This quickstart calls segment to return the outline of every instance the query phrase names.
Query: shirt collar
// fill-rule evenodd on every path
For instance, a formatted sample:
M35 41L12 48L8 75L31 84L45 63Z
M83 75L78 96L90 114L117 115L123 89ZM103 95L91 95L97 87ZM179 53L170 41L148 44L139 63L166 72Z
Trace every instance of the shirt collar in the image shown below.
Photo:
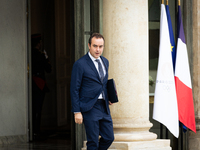
M93 62L97 59L101 60L100 59L100 57L96 58L93 57L90 53L89 51L88 54L89 56Z

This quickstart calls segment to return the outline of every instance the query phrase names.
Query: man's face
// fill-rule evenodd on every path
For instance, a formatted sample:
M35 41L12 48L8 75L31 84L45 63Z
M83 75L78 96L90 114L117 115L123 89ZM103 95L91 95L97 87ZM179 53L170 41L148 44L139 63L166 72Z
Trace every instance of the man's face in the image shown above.
M100 57L103 52L104 44L104 40L102 38L98 38L94 37L91 39L91 46L88 42L89 51L92 56L97 59L98 58Z

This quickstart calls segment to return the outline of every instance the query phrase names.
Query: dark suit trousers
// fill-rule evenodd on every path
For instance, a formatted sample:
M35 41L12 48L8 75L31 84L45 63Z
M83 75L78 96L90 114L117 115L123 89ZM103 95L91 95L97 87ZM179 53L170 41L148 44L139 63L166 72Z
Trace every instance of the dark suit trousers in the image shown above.
M114 140L113 125L111 116L107 113L106 109L105 102L104 100L97 100L97 101L91 110L82 113L83 115L83 120L85 127L87 138L87 150L107 150L110 146ZM100 134L101 138L99 140L99 136Z

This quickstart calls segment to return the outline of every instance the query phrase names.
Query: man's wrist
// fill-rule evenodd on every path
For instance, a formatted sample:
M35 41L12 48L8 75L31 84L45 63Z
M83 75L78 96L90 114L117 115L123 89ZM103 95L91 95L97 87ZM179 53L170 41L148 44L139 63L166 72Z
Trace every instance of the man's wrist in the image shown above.
M74 112L74 114L80 113L82 112Z

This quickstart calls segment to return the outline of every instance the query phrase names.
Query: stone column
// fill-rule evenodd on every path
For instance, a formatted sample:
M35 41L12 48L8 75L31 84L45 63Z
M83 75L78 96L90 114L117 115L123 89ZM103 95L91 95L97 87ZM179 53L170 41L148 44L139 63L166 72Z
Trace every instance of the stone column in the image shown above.
M198 0L194 0L193 3L193 8L192 6L193 13L191 18L193 18L192 28L193 30L193 41L192 45L193 53L193 76L192 74L193 80L193 94L194 104L196 123L196 129L197 133L195 133L191 131L189 133L189 150L194 150L200 149L200 110L200 100L199 102L200 96L200 57L200 18L199 10L200 8L200 1Z
M143 149L148 150L157 149L162 150L167 150L171 149L169 145L169 140L156 140L157 135L148 131L153 126L149 121L149 84L148 77L149 79L148 56L148 0L103 0L103 34L105 38L105 43L104 56L110 61L109 70L109 78L114 78L118 93L119 103L115 104L110 107L113 121L115 137L115 141L111 147L113 149L134 149L138 150Z

